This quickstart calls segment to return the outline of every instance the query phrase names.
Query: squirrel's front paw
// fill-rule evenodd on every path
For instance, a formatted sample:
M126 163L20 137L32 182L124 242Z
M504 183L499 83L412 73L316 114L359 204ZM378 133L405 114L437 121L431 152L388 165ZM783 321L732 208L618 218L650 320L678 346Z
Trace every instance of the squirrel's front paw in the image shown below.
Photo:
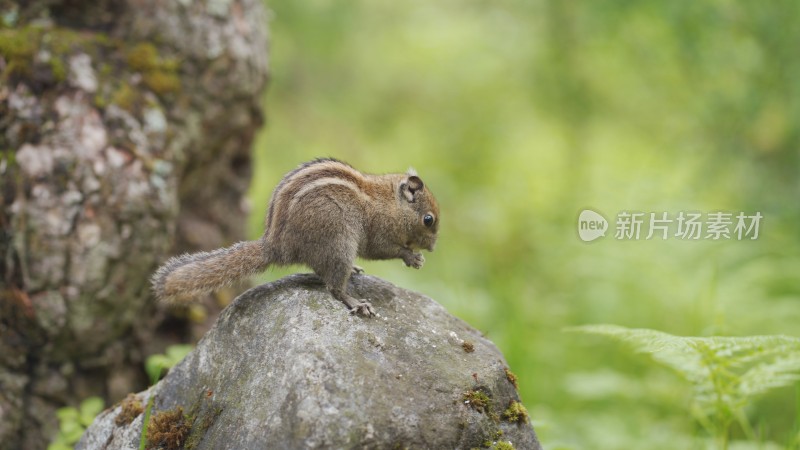
M420 269L423 265L425 261L424 256L420 253L410 253L404 257L404 262L407 266L412 267L416 269Z
M363 268L357 265L353 265L352 270L352 274L361 274L365 272Z
M359 314L365 317L370 317L377 316L371 304L365 301L362 301L355 304L350 310L351 313Z

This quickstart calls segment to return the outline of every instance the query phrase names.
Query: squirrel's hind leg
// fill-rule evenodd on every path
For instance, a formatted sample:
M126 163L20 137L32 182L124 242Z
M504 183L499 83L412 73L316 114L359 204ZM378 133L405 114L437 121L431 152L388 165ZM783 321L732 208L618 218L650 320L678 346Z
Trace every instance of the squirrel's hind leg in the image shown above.
M331 291L333 296L346 304L351 313L356 313L368 317L372 317L377 315L371 304L368 301L360 300L350 296L344 291L337 289L332 289Z
M322 277L327 287L333 296L344 303L352 313L356 313L368 317L374 316L377 314L369 302L357 299L351 296L347 293L347 285L351 274L354 270L353 263L345 260L330 261L322 267L312 267L317 274Z

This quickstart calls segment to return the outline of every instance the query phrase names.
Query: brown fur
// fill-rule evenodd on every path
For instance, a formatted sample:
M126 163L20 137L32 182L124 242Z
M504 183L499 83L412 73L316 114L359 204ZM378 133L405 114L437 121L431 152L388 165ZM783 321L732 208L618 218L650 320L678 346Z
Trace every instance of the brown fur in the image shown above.
M348 295L346 289L357 256L366 259L401 259L409 266L420 268L425 259L416 249L434 250L439 224L438 205L433 195L415 173L376 175L362 173L343 162L332 159L319 159L301 165L283 178L273 193L267 215L265 233L259 240L238 243L228 248L173 257L157 270L151 281L157 298L170 303L184 303L201 294L215 290L242 278L264 270L271 265L306 264L321 277L332 294L355 312L368 316L376 314L371 305ZM427 226L424 222L425 215L432 215L433 221Z

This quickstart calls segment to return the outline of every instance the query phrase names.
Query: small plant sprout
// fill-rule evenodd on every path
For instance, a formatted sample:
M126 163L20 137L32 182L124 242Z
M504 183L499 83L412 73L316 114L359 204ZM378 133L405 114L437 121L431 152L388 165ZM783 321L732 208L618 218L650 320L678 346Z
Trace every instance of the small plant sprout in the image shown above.
M163 373L181 361L194 348L190 345L172 345L167 348L165 354L155 354L148 357L145 363L145 369L152 383L155 384L161 377Z
M57 410L56 414L59 420L59 431L52 443L46 448L49 450L71 450L78 441L89 425L93 422L95 418L104 408L104 403L101 397L89 397L81 402L79 408L71 407L64 407Z
M167 348L165 354L157 354L149 356L145 363L145 369L153 385L161 378L162 374L180 362L194 348L190 345L174 345ZM145 415L143 428L140 437L139 450L145 450L147 442L149 423L155 396L151 395L145 409Z

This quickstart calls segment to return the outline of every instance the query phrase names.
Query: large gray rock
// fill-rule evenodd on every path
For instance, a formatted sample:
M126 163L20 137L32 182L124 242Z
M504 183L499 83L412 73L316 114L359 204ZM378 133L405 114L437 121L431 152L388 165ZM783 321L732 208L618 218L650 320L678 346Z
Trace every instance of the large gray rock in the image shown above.
M360 298L369 299L381 316L369 319L349 314L344 305L329 295L315 275L296 275L249 290L234 301L189 356L172 370L165 379L141 395L143 401L155 393L154 412L172 411L181 407L191 428L182 445L196 449L355 448L465 449L488 447L495 441L511 442L516 449L540 449L534 430L525 416L514 423L505 411L519 397L501 353L492 343L431 299L371 276L353 276L350 289ZM140 415L128 425L119 426L114 423L121 410L119 406L100 415L79 442L78 449L137 449L144 415ZM481 409L481 401L490 402Z

